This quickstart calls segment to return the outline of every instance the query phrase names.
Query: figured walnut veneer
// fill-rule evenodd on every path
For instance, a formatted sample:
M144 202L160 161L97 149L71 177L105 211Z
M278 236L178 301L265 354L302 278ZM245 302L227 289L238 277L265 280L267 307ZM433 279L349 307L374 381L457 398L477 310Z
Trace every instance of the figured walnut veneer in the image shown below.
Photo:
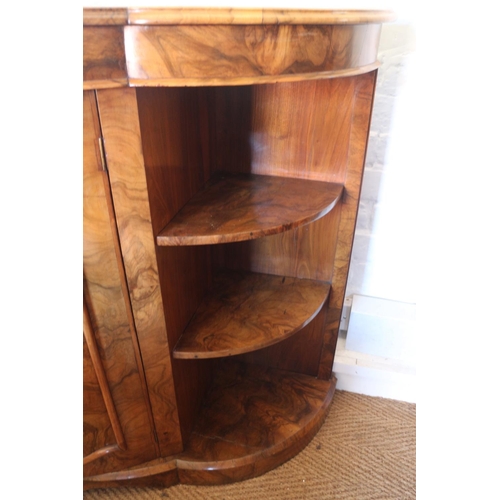
M249 174L222 174L213 177L206 187L184 206L174 218L159 234L157 238L158 245L172 246L189 245L201 245L234 242L254 239L283 232L316 220L327 214L336 204L342 192L342 185L280 177L260 176Z
M222 26L203 25L199 26L129 26L124 29L126 51L136 56L128 64L129 79L134 85L153 86L160 84L169 86L182 85L211 85L260 83L301 80L308 76L312 78L324 78L333 75L365 72L377 66L375 49L380 35L380 24L369 25L323 26L283 25L249 26L232 25Z
M185 451L177 457L163 460L156 460L124 472L105 474L86 479L85 488L125 485L136 486L147 485L168 486L179 482L193 484L223 484L260 475L295 455L312 439L325 419L334 393L336 378L324 381L307 376L261 366L225 360L218 365Z
M233 271L219 272L214 281L214 285L190 322L175 348L173 357L187 359L222 357L253 351L279 342L289 337L304 327L317 315L327 298L330 288L329 284L311 280Z
M155 458L157 454L154 437L150 430L151 412L139 354L135 328L120 254L117 247L118 237L110 193L109 180L101 162L98 143L100 132L94 93L89 91L84 93L83 106L84 125L83 172L83 234L84 324L85 348L88 353L84 366L84 451L85 455L84 474L90 476L113 470L120 470Z
M239 479L253 477L262 473L294 455L308 443L324 420L334 392L336 380L323 381L306 376L260 366L226 361L219 366L185 452L177 460L179 476L182 482L193 484L224 484Z
M378 64L376 57L381 24L393 16L385 11L325 11L258 9L120 9L84 9L84 283L84 488L115 486L169 486L177 483L220 484L253 477L274 468L300 451L311 439L324 420L336 386L332 370L353 242Z
M84 18L84 86L89 89L123 85L146 86L165 86L236 85L337 77L365 73L378 67L376 56L381 22L391 19L392 13L381 11L333 11L234 9L87 9Z

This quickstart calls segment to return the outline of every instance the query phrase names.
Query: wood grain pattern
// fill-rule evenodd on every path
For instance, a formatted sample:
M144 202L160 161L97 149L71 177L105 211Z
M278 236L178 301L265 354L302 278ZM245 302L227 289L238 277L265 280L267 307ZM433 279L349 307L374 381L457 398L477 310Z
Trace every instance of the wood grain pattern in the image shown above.
M97 88L106 88L124 86L128 84L128 80L125 57L125 52L123 34L123 27L118 26L83 27L83 71L84 89Z
M208 150L207 117L205 89L178 88L137 88L138 106L144 159L153 233L157 234L202 187L210 175ZM211 264L210 249L204 246L190 247L157 247L156 251L170 353L211 285ZM196 415L211 379L209 362L190 362L172 358L172 370L178 404L178 409L181 432L184 443L189 438Z
M350 146L345 182L345 190L343 198L338 238L334 259L335 269L326 327L325 328L325 338L318 376L324 379L328 379L332 369L346 287L351 254L365 160L376 79L376 72L360 76L355 80L356 90L354 98L349 142Z
M252 364L260 364L265 366L316 377L318 373L321 354L323 345L325 325L328 308L328 298L320 311L310 323L292 336L274 345L252 352L237 356L233 359Z
M225 25L125 26L124 31L126 53L134 56L127 56L128 77L134 86L162 86L238 85L252 83L264 83L269 76L275 81L295 79L297 75L314 74L316 78L327 72L331 78L339 70L344 76L349 69L359 73L361 68L372 69L377 62L376 49L380 34L380 24L363 24L359 25L324 25L320 26L282 25L251 26Z
M86 26L126 25L128 22L128 10L125 8L83 8L83 25Z
M97 343L95 339L95 334L92 327L91 320L87 307L84 300L83 305L83 317L84 321L83 328L85 344L84 360L90 358L106 413L106 416L113 431L114 441L110 443L107 438L100 446L94 446L92 452L101 447L108 446L115 443L120 449L126 449L126 443L118 416L107 381L106 374L99 355ZM86 408L86 417L84 423L88 428L90 414L88 406L91 393L88 386L84 389ZM100 425L93 426L97 433L101 432ZM104 421L104 430L108 427Z
M219 272L214 280L214 285L190 322L175 348L174 357L184 359L221 357L253 351L279 342L289 337L307 325L319 312L326 300L330 287L328 283L269 275L224 270Z
M362 24L387 22L395 19L395 15L392 11L382 10L339 10L295 9L280 10L276 9L210 8L147 8L140 7L136 8L83 8L83 25L112 25L116 24L157 25L178 25L187 24L191 25L204 24L241 24L245 25L264 24Z
M289 9L285 10L271 9L186 8L129 8L128 13L129 24L145 25L152 25L157 24L161 25L204 24L241 24L245 25L260 24L361 24L387 22L395 19L394 13L390 11L376 10L321 10Z
M130 337L140 380L145 408L149 421L151 429L154 429L154 422L148 393L147 384L142 364L142 359L138 342L134 319L128 291L127 281L122 263L121 246L116 225L116 221L109 179L104 158L103 143L98 115L97 104L94 93L87 92L83 95L87 97L92 96L92 98L86 98L85 102L90 104L93 126L92 132L88 123L84 130L84 141L86 150L88 150L88 154L84 155L84 160L94 159L96 163L92 169L96 169L101 172L100 177L100 195L104 194L107 207L111 233L114 244L114 250L117 264L116 268L120 280L126 314L130 331ZM103 274L108 272L108 268L103 265L99 272ZM159 453L158 443L155 441L156 452ZM91 147L92 141L94 144L94 154L92 154Z
M141 375L142 366L137 361L134 345L134 324L127 307L128 291L124 284L113 209L109 195L109 182L101 162L100 154L96 146L100 133L94 92L84 92L83 99L84 134L83 153L83 253L84 297L88 312L86 329L94 331L95 345L88 345L94 357L93 366L102 365L112 401L124 438L119 440L124 449L101 455L84 466L84 474L91 475L116 470L156 458L156 448L152 431L147 397L144 393ZM96 427L92 392L87 391L84 395L84 422L93 422L90 427ZM106 438L100 445L117 443ZM109 420L109 413L106 408L105 420ZM87 425L86 433L91 430ZM98 428L90 432L99 432Z
M178 481L190 484L221 484L252 477L262 474L291 458L307 445L324 421L334 393L336 380L323 381L312 377L264 367L225 360L219 363L212 385L198 417L186 450L177 456L153 461L121 471L85 478L84 489L115 486L170 486Z
M211 139L214 158L212 168L235 172L302 178L321 181L343 183L348 162L351 112L355 89L355 77L337 79L238 87L222 87L209 90L209 114L211 118Z
M313 221L325 215L334 207L342 192L342 186L334 184L315 182L305 182L300 180L268 176L240 175L221 174L213 178L198 195L193 198L159 234L157 238L158 245L201 245L249 240L286 231Z
M158 441L162 456L168 456L181 450L182 446L177 409L162 302L151 222L141 143L141 139L135 91L130 89L99 90L98 97L100 116L118 229L132 307L142 356Z
M225 361L215 375L214 382L205 402L185 453L180 456L177 462L181 482L200 484L219 484L258 475L278 465L305 446L322 423L334 392L335 381L321 381L314 378L259 366Z
M206 78L202 80L198 78L172 78L155 80L154 84L148 79L137 79L129 78L128 85L137 88L150 86L155 87L161 86L162 88L171 87L190 87L201 88L206 87L239 86L269 84L310 81L327 80L354 76L370 72L379 68L381 63L377 62L360 67L341 70L314 72L299 74L265 75L254 77L236 77L232 78L224 77L220 77ZM85 82L83 86L90 89L95 88L106 88L108 87L94 85L94 82Z
M245 270L259 273L280 275L331 282L334 274L334 266L332 255L334 254L341 208L338 203L328 214L318 220L290 231L255 240L218 246L213 248L214 260L220 267Z
M210 177L210 162L207 127L208 127L207 107L204 89L190 88L137 88L137 96L143 151L152 217L153 230L156 235L194 195L200 190Z
M391 17L386 11L281 11L270 9L90 9L84 12L84 88L143 86L98 91L99 117L91 92L84 95L84 299L88 307L86 330L95 334L84 346L87 401L94 396L95 430L87 426L85 488L126 485L219 484L252 477L279 465L304 447L322 423L335 388L331 373L348 271L378 63L376 57L381 22ZM224 189L212 188L220 171L239 189L224 198ZM254 185L274 183L272 189L242 189L242 178ZM109 178L97 141L101 126ZM161 244L161 238L173 229L179 231ZM231 361L211 356L237 356ZM223 280L215 272L226 268ZM218 219L209 211L217 206Z
M116 439L106 407L100 385L94 369L86 341L84 336L83 343L83 386L84 404L83 427L83 449L84 463L92 461L93 455L110 446L116 447Z
M179 482L175 459L170 458L168 459L158 459L127 470L90 477L84 479L84 490L96 488L119 487L139 487L143 486L148 487L159 487L163 488L171 486Z

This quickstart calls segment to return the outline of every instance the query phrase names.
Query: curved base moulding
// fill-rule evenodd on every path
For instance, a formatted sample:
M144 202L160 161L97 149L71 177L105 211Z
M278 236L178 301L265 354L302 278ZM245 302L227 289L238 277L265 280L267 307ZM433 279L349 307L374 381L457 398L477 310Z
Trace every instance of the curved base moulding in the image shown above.
M85 489L113 486L170 486L177 483L200 485L223 484L255 477L275 468L294 456L308 444L324 422L334 394L336 379L321 380L308 376L256 365L250 365L230 360L223 360L220 364L184 452L178 456L154 461L128 470L91 477L84 480Z

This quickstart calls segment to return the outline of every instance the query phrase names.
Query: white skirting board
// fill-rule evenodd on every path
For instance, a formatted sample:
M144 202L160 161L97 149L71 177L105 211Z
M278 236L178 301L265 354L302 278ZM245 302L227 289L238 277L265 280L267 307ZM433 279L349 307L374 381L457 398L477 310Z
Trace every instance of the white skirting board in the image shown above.
M348 330L340 332L333 368L333 372L337 378L337 388L341 390L416 403L416 379L415 356L415 304L410 304L372 297L354 295L345 302L350 306L350 314L347 313L343 325Z
M416 403L416 368L398 360L384 358L346 350L344 338L339 338L333 368L333 372L337 379L336 389L367 395Z

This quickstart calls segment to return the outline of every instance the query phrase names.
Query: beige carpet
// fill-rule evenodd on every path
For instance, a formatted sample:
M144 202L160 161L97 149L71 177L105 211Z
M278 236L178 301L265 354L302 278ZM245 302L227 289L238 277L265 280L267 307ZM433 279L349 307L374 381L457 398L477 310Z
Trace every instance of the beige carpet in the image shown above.
M342 391L336 391L329 414L323 426L307 447L290 461L260 477L231 485L202 487L181 485L163 489L141 488L128 488L91 490L84 493L84 500L134 500L138 499L155 500L165 499L180 500L292 500L312 499L395 500L416 498L416 478L415 467L416 445L416 405L386 399L369 397Z

